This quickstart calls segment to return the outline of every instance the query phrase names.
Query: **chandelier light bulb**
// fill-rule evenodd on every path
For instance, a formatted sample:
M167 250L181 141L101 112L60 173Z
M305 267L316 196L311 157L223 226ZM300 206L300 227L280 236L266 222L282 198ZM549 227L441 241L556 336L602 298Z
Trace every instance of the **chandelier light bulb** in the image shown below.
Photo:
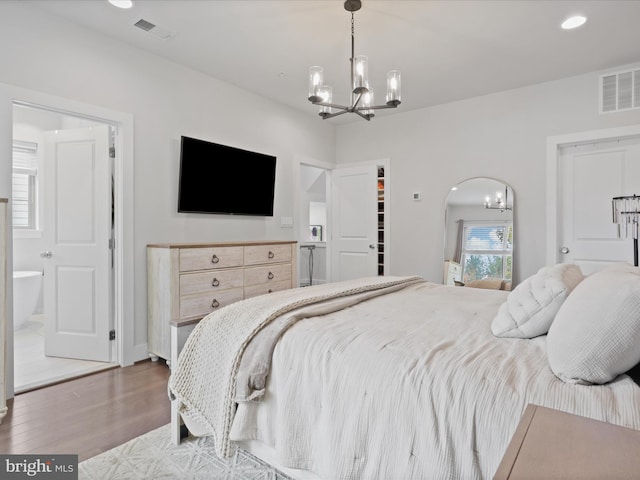
M367 91L368 87L368 60L367 56L361 55L357 55L354 60L354 68L353 93L363 93Z
M318 90L318 95L323 103L328 103L329 105L332 101L332 87L327 85L322 85ZM324 113L328 114L332 113L331 107L325 105L321 105L319 110L320 114Z
M317 102L322 101L318 93L321 86L323 82L323 71L322 67L318 66L312 66L309 70L309 92L308 97L309 101L313 102Z
M396 105L400 103L401 99L401 79L400 72L396 70L393 70L387 73L387 94L386 99L387 105Z
M370 108L374 103L374 94L373 89L370 88L367 92L363 94L362 99L363 105L362 103L363 108L362 113L366 115L374 116L374 111Z

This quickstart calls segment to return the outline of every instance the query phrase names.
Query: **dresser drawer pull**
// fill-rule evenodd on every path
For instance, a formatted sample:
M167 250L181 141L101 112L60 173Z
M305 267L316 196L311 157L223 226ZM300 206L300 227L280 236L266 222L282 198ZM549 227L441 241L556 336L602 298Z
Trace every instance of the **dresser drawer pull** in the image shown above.
M213 278L212 283L211 282L212 287L218 287L220 285L220 281L216 278Z
M268 257L269 259L273 259L275 256L275 254L271 251L268 252Z
M217 264L220 260L218 256L214 254L211 259L211 261L213 264Z
M214 299L211 304L211 307L214 308L214 309L219 307L220 305L220 303L216 300L218 299Z
M274 274L271 272L269 272L268 275L268 279L270 280L274 278Z

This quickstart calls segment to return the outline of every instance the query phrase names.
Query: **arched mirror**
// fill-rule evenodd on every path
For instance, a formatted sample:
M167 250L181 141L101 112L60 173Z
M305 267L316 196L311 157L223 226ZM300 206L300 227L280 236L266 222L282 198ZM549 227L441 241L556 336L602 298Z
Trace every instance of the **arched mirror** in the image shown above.
M514 196L512 188L504 182L488 178L478 177L466 180L452 187L446 199L445 224L444 276L443 283L450 285L508 290L512 289L514 235L513 228Z

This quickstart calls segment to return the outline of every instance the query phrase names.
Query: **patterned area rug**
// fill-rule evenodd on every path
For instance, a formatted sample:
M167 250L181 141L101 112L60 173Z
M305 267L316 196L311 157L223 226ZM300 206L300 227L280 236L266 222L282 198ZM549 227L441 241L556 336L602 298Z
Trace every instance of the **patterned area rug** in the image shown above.
M130 480L156 479L168 480L172 479L241 480L292 480L287 476L248 453L238 449L236 455L227 459L220 459L216 456L211 438L188 438L183 440L179 446L173 445L170 441L169 425L165 425L115 448L79 463L79 480Z

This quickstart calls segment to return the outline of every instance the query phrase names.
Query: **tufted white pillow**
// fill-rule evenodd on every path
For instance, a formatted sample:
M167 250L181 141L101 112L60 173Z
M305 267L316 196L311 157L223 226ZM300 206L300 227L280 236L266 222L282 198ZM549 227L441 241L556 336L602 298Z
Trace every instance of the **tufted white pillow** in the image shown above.
M600 384L608 382L640 362L640 267L617 266L592 274L580 283L562 306L547 335L547 351L549 364L555 375L565 382L581 384Z
M562 304L572 290L583 280L584 276L578 266L573 264L558 264L540 269L538 273L526 279L509 294L505 303L501 305L491 327L494 335L499 337L522 338L532 338L547 333L549 328Z

